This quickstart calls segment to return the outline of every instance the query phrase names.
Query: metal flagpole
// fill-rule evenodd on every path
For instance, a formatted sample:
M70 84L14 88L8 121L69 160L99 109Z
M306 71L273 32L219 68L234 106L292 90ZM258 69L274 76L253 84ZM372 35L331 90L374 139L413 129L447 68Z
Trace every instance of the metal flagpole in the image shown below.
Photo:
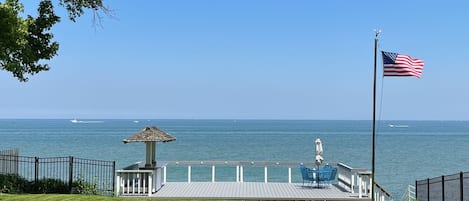
M382 30L375 30L374 52L374 73L373 94L373 112L372 133L372 164L371 181L372 179L371 188L371 200L374 201L375 199L374 186L375 188L375 138L376 112L376 92L377 62L377 54L378 36L381 31Z

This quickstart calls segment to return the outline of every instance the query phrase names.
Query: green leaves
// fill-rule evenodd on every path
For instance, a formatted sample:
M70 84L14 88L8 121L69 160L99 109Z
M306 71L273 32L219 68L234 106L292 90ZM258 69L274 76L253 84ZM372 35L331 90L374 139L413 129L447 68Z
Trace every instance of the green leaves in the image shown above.
M0 28L0 68L11 72L19 81L24 82L28 81L27 74L33 75L41 71L45 71L49 70L48 64L39 64L40 60L50 59L57 54L59 46L57 42L52 41L53 35L48 32L54 24L60 21L60 18L54 13L53 6L50 0L42 0L39 5L38 10L38 16L35 18L29 15L24 20L19 14L23 12L23 5L17 0L8 0L3 4L0 3Z
M42 64L43 60L49 60L57 55L59 44L53 40L53 35L50 31L53 26L60 21L60 17L55 14L53 5L51 0L41 0L38 9L38 17L33 17L29 15L24 19L21 15L24 11L24 5L17 0L5 0L5 3L0 3L0 70L5 70L11 72L19 81L24 82L28 81L27 75L33 75L40 72L49 70L48 64ZM94 13L94 18L101 18L98 11L102 11L108 16L110 13L109 9L103 5L102 0L59 0L59 4L67 9L70 20L74 21L84 13L84 9L91 9Z

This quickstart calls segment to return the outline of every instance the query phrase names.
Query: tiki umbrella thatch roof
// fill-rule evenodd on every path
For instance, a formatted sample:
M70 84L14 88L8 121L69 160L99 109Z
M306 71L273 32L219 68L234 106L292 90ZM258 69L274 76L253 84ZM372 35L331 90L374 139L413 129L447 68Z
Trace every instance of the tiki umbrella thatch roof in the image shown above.
M128 138L123 140L124 143L133 142L167 142L174 141L177 139L176 138L154 126L150 126L152 127L147 127L141 131Z

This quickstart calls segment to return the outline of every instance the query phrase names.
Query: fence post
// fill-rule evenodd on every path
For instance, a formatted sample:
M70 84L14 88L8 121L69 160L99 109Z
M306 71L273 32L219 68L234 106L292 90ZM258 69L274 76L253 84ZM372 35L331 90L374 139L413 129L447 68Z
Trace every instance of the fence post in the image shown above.
M444 180L444 175L441 176L442 184L442 201L445 201L445 195Z
M417 186L418 182L419 181L415 180L415 199L419 200L418 199L418 184Z
M112 192L115 192L116 189L115 188L116 170L115 172L115 161L113 161L112 166Z
M37 157L35 157L35 164L34 179L36 185L38 181L38 177L39 169L38 171L39 167L39 158Z
M73 177L73 156L69 156L69 189L70 193L72 193Z
M463 175L464 177L462 170L460 173L460 201L463 201L464 200L464 196L463 198L464 194L463 193L464 186L463 182L464 184L464 179Z
M431 179L427 178L427 201L430 201L430 189L429 184L430 186L429 180Z

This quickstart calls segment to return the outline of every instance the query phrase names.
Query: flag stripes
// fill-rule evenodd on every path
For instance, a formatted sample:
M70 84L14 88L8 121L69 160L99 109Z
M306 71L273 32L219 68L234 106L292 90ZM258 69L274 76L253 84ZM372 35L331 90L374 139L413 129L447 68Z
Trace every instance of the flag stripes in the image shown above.
M423 70L424 61L420 59L413 58L409 56L396 53L386 52L382 51L383 61L383 76L414 76L420 78Z

